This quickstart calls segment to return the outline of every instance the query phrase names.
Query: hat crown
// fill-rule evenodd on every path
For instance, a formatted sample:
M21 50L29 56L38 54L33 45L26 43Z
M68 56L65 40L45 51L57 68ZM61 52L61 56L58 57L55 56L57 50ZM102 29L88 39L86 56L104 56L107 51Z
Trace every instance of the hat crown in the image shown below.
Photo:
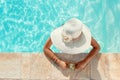
M83 26L81 22L77 19L75 18L73 18L71 19L64 24L63 29L66 33L71 34L73 34L79 31L80 33L82 30L82 26Z
M74 18L73 18L68 21L63 25L63 29L64 33L65 33L72 36L74 38L78 37L82 31L82 27L83 25L78 19Z

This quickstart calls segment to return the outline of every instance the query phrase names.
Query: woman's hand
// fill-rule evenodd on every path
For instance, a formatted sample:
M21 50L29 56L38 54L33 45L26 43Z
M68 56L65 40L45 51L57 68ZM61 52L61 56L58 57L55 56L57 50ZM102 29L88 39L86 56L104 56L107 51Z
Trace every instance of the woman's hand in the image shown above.
M80 70L84 69L87 65L88 63L83 60L75 64L75 69L80 69Z
M68 63L64 61L60 60L56 62L58 63L57 64L63 69L67 69L68 67Z

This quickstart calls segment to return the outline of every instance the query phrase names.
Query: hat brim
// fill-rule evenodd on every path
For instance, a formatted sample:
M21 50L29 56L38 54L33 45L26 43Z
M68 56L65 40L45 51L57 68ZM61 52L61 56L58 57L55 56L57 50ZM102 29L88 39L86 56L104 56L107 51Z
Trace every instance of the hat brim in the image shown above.
M65 53L72 54L81 53L88 49L90 47L91 43L91 33L89 29L84 25L82 31L82 37L80 37L80 39L69 43L65 43L62 38L62 34L61 36L63 28L64 27L60 27L54 30L51 34L51 39L54 46L60 50Z

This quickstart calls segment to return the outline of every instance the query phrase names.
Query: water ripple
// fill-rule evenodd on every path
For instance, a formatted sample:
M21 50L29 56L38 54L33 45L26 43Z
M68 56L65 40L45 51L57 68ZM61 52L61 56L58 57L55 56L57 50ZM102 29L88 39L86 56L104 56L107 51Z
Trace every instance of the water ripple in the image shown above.
M101 47L101 52L110 52L108 51L115 52L119 52L120 50L120 46L118 45L120 40L119 33L120 35L120 22L119 18L120 10L120 0L108 1L110 0L81 0L83 1L77 0L58 0L60 1L52 0L46 0L48 1L42 0L33 0L35 1L27 0L0 0L0 51L3 52L41 52L43 51L43 47L46 41L50 36L50 33L56 28L57 28L63 24L64 24L64 22L73 17L77 17L78 18L85 24L89 27L92 33L93 37L97 40ZM58 50L53 47L53 50L58 51Z

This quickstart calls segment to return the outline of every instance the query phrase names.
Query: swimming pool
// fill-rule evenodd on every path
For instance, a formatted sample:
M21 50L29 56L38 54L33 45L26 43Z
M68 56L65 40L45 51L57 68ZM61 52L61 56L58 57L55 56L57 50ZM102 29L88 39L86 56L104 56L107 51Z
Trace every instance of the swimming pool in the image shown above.
M43 47L47 39L49 38L51 31L63 24L64 22L73 17L77 17L78 18L89 27L92 33L93 37L97 40L101 47L101 52L120 52L120 0L115 0L111 1L107 0L82 0L82 3L81 0L53 0L32 0L34 1L28 0L0 0L0 52L43 52ZM53 46L53 50L57 50Z

